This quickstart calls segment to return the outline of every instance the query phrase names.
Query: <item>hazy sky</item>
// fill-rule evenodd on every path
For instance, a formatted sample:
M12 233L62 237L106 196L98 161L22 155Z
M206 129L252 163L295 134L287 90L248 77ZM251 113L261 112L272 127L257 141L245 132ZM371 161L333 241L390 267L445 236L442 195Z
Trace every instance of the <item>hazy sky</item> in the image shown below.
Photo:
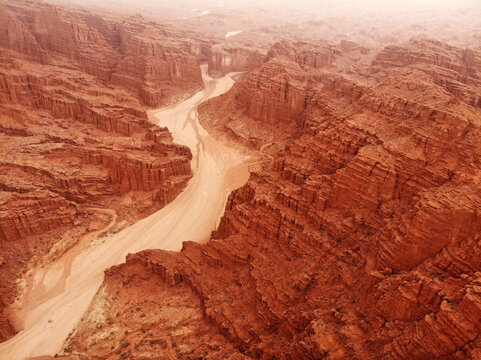
M139 13L146 17L176 25L185 26L192 30L201 32L207 35L239 30L244 30L288 24L300 24L312 20L319 21L328 20L331 27L325 31L342 33L355 41L361 31L365 34L364 38L369 38L370 33L391 38L388 42L405 41L412 37L431 37L457 45L469 47L481 48L481 0L221 0L45 0L54 3L72 4L78 6L94 7L126 14ZM318 38L327 38L329 34L317 33Z
M275 11L288 11L303 12L318 15L324 12L331 13L352 13L352 11L369 12L376 11L381 9L395 11L436 9L463 9L470 8L481 12L481 0L333 0L221 0L107 0L49 0L55 2L70 3L80 5L92 5L114 9L127 9L135 11L144 12L151 10L158 11L169 9L174 13L179 12L198 10L202 11L226 9L231 10L238 9L263 8Z

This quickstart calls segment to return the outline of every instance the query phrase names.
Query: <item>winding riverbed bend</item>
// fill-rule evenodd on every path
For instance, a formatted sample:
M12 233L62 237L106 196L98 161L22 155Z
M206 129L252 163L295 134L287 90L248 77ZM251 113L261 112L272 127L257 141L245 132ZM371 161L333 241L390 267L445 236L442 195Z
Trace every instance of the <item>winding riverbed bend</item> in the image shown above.
M207 74L207 66L203 64L202 69L205 88L189 99L169 109L152 111L149 116L161 126L166 126L172 134L175 142L189 147L193 155L191 164L194 174L185 190L171 203L159 211L116 234L108 236L104 242L95 246L87 247L84 241L79 241L78 246L46 269L38 269L32 274L17 314L24 329L8 341L0 344L0 358L12 360L44 355L53 355L58 352L69 333L73 330L87 308L102 282L105 269L124 261L127 254L147 249L159 249L179 251L183 242L188 240L200 242L207 241L212 230L216 228L224 211L226 200L231 191L241 186L247 181L249 174L242 155L216 141L198 122L197 106L208 99L225 93L234 84L233 73L219 79L212 79Z

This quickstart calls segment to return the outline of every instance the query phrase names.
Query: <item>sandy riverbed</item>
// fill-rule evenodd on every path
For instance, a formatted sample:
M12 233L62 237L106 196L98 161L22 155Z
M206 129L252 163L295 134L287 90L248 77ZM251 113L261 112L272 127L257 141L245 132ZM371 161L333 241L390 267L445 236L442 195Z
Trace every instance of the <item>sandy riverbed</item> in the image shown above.
M79 251L74 251L74 258L67 256L63 257L46 269L40 269L33 274L27 293L36 294L35 301L24 301L21 309L19 309L24 327L16 336L0 345L0 359L16 360L34 356L53 355L57 353L70 332L74 329L103 281L104 270L125 260L126 254L148 249L159 249L179 251L183 242L188 240L200 242L209 240L210 232L216 228L224 211L226 201L230 192L246 182L249 174L241 155L234 150L226 147L212 137L208 133L199 123L197 113L197 106L204 101L228 91L233 84L232 74L215 80L207 76L207 66L201 66L205 84L205 89L187 100L169 109L157 111L152 111L149 115L161 126L167 126L173 135L175 142L190 147L194 157L191 163L194 175L185 190L171 203L159 211L116 234L107 236L104 242L94 246L84 247ZM54 291L39 291L40 288Z

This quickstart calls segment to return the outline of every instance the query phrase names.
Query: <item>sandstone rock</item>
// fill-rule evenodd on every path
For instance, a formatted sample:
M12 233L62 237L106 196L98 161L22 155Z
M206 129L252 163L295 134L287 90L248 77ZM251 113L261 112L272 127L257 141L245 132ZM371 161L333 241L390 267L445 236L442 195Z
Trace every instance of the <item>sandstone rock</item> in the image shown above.
M109 222L90 208L109 208L117 211L119 223L127 226L168 204L183 190L192 174L190 167L191 154L188 148L174 144L168 130L149 123L139 92L151 85L158 88L164 80L176 91L151 97L150 106L171 100L173 96L185 96L202 84L195 56L174 41L169 46L169 55L159 45L153 54L154 44L167 35L142 19L131 19L122 26L114 19L103 19L84 11L76 12L38 2L20 1L0 5L0 151L2 155L0 163L0 250L3 259L0 268L0 340L5 340L15 332L3 310L14 301L18 291L16 282L33 262L41 263L44 257L57 257L88 231L99 230ZM142 55L147 56L166 55L162 65L148 63L135 75L141 82L134 84L117 84L112 77L112 73L121 74L119 63L130 54ZM184 53L186 67L174 80L169 69L178 66L170 63L180 53ZM172 31L169 36L172 40L175 35ZM138 31L147 29L143 35Z
M255 157L263 157L262 165L252 164L248 183L231 194L219 227L208 244L185 243L180 254L151 250L128 256L126 264L109 270L105 287L116 277L128 279L141 272L148 279L162 279L162 300L179 301L178 292L187 287L193 292L182 294L181 301L202 302L203 319L217 326L220 334L245 355L255 358L332 359L350 358L377 359L476 358L480 345L480 325L479 273L481 250L480 135L479 111L469 96L461 97L447 90L438 79L448 70L477 79L478 71L467 70L479 54L470 55L463 50L431 42L423 43L433 55L429 71L415 65L419 60L412 55L419 44L415 42L395 49L397 55L385 61L393 48L385 48L371 65L363 59L356 61L334 51L334 58L304 51L305 45L295 44L270 52L271 58L236 84L227 95L212 100L200 108L203 124L210 130L241 142L254 139ZM79 345L96 334L93 325L84 320L81 329L68 345L85 356L90 353ZM467 94L477 93L476 82L460 81ZM445 59L443 51L448 48L452 57ZM278 133L267 133L266 128L279 129ZM142 286L137 294L146 292Z
M0 46L21 53L29 59L45 64L53 64L59 62L67 63L105 82L124 87L148 106L158 106L200 89L203 85L197 59L203 59L202 49L208 42L196 34L177 30L148 21L140 16L135 17L119 18L114 16L103 18L89 12L70 10L40 2L22 1L0 6Z
M475 107L481 107L480 98L481 79L478 77L481 70L481 61L479 54L470 49L466 49L462 51L452 46L433 40L413 40L406 46L390 46L385 48L374 60L373 64L381 66L385 68L394 66L409 67L413 67L421 70L429 74L433 79L436 84L441 86L455 97Z
M209 62L208 62L210 74L215 76L225 74L232 72L236 72L251 71L261 67L264 59L264 55L255 49L251 49L242 46L229 48L230 47L225 48L221 46L215 46L210 49Z

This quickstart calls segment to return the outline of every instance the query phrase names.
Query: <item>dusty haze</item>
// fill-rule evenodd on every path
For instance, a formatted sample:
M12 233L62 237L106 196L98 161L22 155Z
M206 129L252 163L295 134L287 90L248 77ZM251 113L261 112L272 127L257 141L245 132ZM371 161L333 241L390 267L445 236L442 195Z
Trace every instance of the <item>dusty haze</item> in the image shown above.
M194 1L188 0L176 1L174 6L171 1L161 0L147 0L143 1L123 0L50 0L50 2L123 13L138 13L145 17L166 22L208 35L221 36L230 31L243 31L269 27L281 27L287 24L309 24L304 30L307 39L317 38L336 41L344 39L356 41L373 46L381 38L381 45L386 45L406 41L413 37L420 38L433 38L465 47L476 48L481 47L481 2L477 0L405 1L383 1L377 0L365 1L341 0L336 2L307 0L301 1L276 1L272 0L258 1L251 0L241 1L237 0L219 1ZM317 23L313 31L310 27L313 21ZM340 35L332 36L337 30ZM329 28L320 26L328 24Z
M80 360L169 358L225 360L284 359L349 359L372 360L481 359L481 10L481 0L266 1L244 0L0 0L0 360L49 359Z

